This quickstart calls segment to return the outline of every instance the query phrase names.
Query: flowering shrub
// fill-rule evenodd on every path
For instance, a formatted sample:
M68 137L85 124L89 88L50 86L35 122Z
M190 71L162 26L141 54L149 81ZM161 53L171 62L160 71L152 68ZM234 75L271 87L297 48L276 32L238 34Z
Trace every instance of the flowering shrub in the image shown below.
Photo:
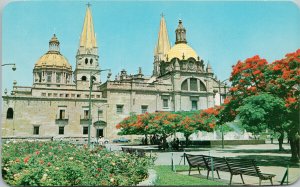
M87 146L82 147L62 142L19 142L17 143L11 143L3 144L2 149L2 177L7 184L16 186L20 185L31 186L82 186L86 185L90 186L95 185L99 186L106 185L112 186L127 185L135 185L147 177L148 168L152 165L153 161L148 157L140 157L120 152L109 152L102 147L98 147L92 150L87 148Z

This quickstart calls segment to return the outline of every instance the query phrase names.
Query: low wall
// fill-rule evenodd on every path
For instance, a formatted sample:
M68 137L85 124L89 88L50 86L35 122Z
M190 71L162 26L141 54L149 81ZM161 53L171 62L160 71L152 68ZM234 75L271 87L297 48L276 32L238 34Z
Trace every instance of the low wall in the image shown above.
M209 147L222 145L222 140L191 140L189 143L189 147ZM261 144L265 144L265 140L224 140L224 145L248 145ZM185 146L185 141L180 141L180 144L184 146Z

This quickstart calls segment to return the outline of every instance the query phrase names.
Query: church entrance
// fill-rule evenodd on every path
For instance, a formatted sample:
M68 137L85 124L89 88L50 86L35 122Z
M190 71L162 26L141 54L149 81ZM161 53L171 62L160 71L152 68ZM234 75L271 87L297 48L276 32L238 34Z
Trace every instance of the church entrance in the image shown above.
M99 136L104 137L103 130L104 129L96 129L96 137L98 138L101 137Z

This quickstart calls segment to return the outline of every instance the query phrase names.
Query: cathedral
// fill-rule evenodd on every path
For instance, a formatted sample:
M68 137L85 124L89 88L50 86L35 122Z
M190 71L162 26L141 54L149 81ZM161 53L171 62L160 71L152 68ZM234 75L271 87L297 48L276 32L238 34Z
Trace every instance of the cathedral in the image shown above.
M154 50L153 73L150 77L144 76L140 66L137 74L130 74L124 69L112 79L110 70L102 70L99 58L98 47L93 22L91 8L87 6L82 31L76 56L76 65L74 69L60 51L60 43L58 37L54 34L49 42L49 50L35 62L33 69L33 86L19 86L14 80L12 93L3 95L2 130L2 137L47 138L51 137L66 138L87 138L89 131L92 137L104 136L107 140L117 138L116 124L129 115L160 111L185 111L206 109L215 105L220 105L226 93L226 85L219 83L209 63L204 62L201 58L188 44L187 32L181 19L175 32L176 41L174 45L170 45L165 18L161 16L157 43ZM100 80L100 72L107 74L107 80Z

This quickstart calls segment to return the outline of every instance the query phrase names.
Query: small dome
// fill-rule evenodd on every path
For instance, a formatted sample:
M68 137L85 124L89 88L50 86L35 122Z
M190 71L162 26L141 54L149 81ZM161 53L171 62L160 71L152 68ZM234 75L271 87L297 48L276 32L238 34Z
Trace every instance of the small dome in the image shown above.
M41 57L40 58L35 64L35 68L41 68L45 67L49 68L66 69L70 70L72 69L71 65L70 65L65 57L59 53L55 53L47 52L46 54Z
M185 43L178 43L170 49L167 53L168 60L170 61L174 58L177 58L181 60L183 59L194 58L196 60L198 59L198 55L197 54L190 46ZM184 55L184 58L183 57Z
M55 34L54 34L52 38L50 39L49 44L49 51L41 57L40 58L35 64L35 68L51 68L64 69L71 70L72 68L65 57L60 53L59 45L60 43Z

